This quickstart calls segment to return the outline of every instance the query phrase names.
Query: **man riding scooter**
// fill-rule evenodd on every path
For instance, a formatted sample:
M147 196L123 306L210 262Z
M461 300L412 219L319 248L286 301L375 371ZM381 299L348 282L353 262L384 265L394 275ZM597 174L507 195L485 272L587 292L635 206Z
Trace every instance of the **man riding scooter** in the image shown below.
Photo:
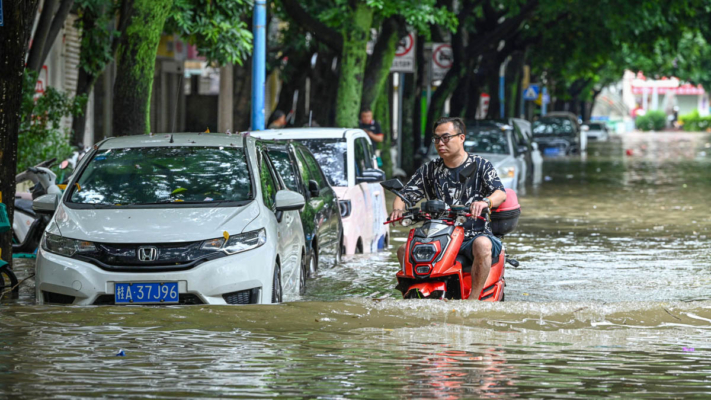
M448 206L464 205L469 207L471 215L478 216L485 210L497 207L506 200L506 192L493 165L487 160L479 156L467 153L464 148L466 128L461 118L443 117L435 122L433 128L433 142L440 158L428 162L419 168L400 193L413 204L425 198L432 200L436 199L444 201ZM502 248L502 242L493 235L488 220L483 230L475 231L473 219L464 225L465 239L461 246L460 252L473 262L471 277L472 293L481 293L488 277L493 259L498 259ZM406 203L398 197L394 201L390 220L400 219L406 210ZM459 180L460 171L473 163L477 165L475 174L464 183ZM402 245L397 252L399 263L403 265L406 246ZM477 299L479 296L471 296L470 299Z

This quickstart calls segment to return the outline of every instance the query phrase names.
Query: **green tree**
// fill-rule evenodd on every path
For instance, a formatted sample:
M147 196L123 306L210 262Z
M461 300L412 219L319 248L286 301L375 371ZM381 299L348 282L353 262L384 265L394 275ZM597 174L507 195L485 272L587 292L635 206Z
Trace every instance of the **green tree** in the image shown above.
M117 71L116 81L114 87L113 131L116 136L147 133L150 128L150 101L155 65L155 58L160 35L164 30L173 31L182 35L212 62L219 64L227 62L238 63L251 51L250 43L251 35L241 17L249 8L251 4L248 0L123 0L119 11L122 23L116 55Z
M4 17L7 25L0 28L0 94L0 159L0 195L7 211L10 222L13 220L18 143L18 133L20 129L21 121L22 94L23 82L22 77L25 70L25 57L38 4L37 0L4 2ZM12 231L0 233L0 248L3 260L12 265Z

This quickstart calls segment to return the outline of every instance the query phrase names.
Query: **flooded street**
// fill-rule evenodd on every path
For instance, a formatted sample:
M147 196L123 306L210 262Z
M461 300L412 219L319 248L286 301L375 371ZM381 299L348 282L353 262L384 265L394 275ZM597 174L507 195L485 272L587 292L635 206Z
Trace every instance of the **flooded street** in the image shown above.
M339 267L320 269L301 300L276 306L90 307L35 306L33 282L27 279L18 299L2 299L0 315L0 397L32 398L41 397L157 397L224 398L228 397L419 398L554 398L589 397L708 398L711 394L711 136L707 134L672 133L629 133L608 143L591 143L587 156L545 160L540 182L519 195L523 213L517 231L505 239L507 252L522 263L518 269L507 265L506 303L401 300L394 286L398 266L394 249L405 241L407 229L397 227L388 252L347 257ZM33 260L19 260L16 269L21 279L32 274Z

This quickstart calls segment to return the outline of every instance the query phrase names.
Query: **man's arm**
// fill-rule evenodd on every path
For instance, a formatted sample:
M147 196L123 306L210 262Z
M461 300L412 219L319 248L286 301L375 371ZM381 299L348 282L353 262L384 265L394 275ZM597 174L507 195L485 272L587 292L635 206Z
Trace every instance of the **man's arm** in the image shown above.
M383 142L384 138L384 136L382 133L378 134L372 132L368 130L365 130L365 131L373 142L377 142L378 143Z
M493 165L488 161L486 161L481 170L485 191L490 194L486 196L491 202L491 208L497 207L506 200L506 194L505 189ZM484 200L471 203L470 208L471 214L476 216L481 215L481 212L489 206Z
M487 197L491 202L491 207L493 208L497 207L503 203L506 199L506 192L501 189L497 189L493 193ZM475 201L470 206L470 210L471 214L476 216L481 215L484 209L488 207L488 204L484 201Z
M413 205L423 198L425 197L425 181L427 168L427 164L423 164L416 172L400 192L404 197L408 199ZM393 203L393 210L390 216L390 220L399 219L406 210L406 205L404 201L398 197L396 197Z

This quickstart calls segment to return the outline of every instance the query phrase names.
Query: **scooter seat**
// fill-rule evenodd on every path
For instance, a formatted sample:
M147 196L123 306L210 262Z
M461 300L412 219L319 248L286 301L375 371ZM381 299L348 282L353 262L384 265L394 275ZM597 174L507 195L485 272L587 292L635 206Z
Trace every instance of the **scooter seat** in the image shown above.
M14 202L14 206L16 210L22 211L22 212L31 216L35 217L36 215L35 211L32 208L33 201L32 200L22 199L16 198Z

